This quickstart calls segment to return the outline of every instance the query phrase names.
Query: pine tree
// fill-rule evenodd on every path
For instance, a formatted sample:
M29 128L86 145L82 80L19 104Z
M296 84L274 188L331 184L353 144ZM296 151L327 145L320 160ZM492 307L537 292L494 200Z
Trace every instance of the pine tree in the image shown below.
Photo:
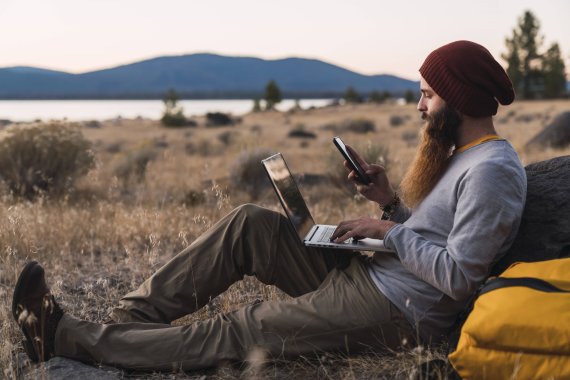
M257 98L256 97L253 101L254 105L253 104L252 112L260 112L261 110L260 100Z
M547 98L555 98L564 96L566 89L566 77L564 60L563 60L558 43L553 43L543 56L542 62L542 66L544 77L544 96Z
M404 95L404 98L407 104L412 103L417 101L417 94L416 92L411 90L407 90Z
M163 99L163 101L165 108L161 121L163 125L173 127L178 127L183 126L187 124L187 120L183 113L183 108L177 105L179 99L178 95L175 90L170 89L167 93Z
M538 20L531 11L525 11L524 15L519 19L517 25L512 32L512 37L505 40L508 52L502 56L509 65L507 72L511 78L515 88L521 97L526 98L535 98L543 89L539 51L543 41L543 37L539 35L540 24Z
M344 99L346 103L359 103L362 101L361 100L360 96L352 86L349 86L346 90L344 95Z
M266 85L264 99L266 103L266 110L273 110L276 104L282 101L281 93L280 89L275 81L272 80Z
M502 56L507 62L508 67L506 71L512 82L516 93L519 94L522 92L523 74L521 67L521 63L518 45L513 39L508 39L507 37L506 42L508 53Z
M372 91L369 97L369 101L373 103L381 103L383 100L381 95L379 91L375 90L376 91Z

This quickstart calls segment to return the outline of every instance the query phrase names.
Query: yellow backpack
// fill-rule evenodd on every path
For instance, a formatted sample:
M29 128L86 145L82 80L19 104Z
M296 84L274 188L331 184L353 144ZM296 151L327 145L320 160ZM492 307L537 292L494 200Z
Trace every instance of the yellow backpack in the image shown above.
M469 315L462 328L456 349L447 358L460 376L465 379L570 379L570 258L531 263L515 263L498 277L488 280L480 292Z

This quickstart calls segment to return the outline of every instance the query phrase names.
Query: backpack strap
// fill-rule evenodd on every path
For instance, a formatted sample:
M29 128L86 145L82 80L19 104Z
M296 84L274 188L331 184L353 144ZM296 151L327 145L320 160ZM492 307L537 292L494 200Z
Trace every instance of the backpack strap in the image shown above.
M559 292L570 293L570 291L559 288L544 280L536 278L526 277L511 278L505 277L497 277L487 281L477 295L477 297L494 290L506 287L516 287L514 286L531 288L539 291L548 292Z

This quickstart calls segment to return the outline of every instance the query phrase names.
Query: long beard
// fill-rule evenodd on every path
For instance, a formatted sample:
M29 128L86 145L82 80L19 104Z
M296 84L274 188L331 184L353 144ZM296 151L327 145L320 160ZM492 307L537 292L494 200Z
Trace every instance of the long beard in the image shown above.
M438 182L445 170L454 144L455 135L458 128L462 121L461 115L456 111L446 106L432 116L423 113L422 118L427 121L421 131L420 142L415 158L405 175L400 185L400 189L404 202L410 207L416 207L428 194Z

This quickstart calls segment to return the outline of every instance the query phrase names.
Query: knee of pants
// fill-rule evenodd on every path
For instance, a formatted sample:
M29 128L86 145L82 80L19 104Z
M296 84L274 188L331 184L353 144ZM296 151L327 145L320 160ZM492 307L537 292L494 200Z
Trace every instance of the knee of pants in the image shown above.
M246 218L251 221L258 222L275 219L276 218L282 218L283 216L279 213L259 206L251 203L247 203L240 206L236 208L236 212L240 215Z

